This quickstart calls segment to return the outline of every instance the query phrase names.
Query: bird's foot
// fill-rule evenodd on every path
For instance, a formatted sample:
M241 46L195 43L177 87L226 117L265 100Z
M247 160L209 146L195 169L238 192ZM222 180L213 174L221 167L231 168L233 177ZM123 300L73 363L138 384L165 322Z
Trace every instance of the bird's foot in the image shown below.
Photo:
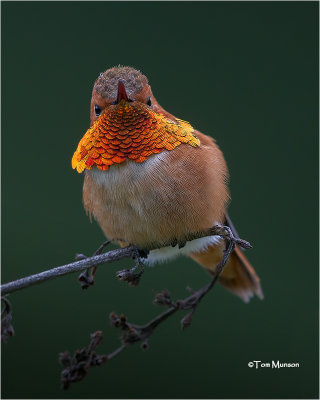
M142 258L147 258L150 251L148 250L141 249L137 248L136 250L137 254L137 258L141 259Z
M80 283L82 289L86 289L94 284L94 280L97 270L98 266L94 266L85 270L79 275L78 280ZM94 252L93 256L96 256L102 254L103 250L112 242L110 241L106 241ZM77 254L75 258L78 261L82 260L87 258L88 257L82 254Z
M234 243L234 245L237 245L244 249L248 249L252 248L251 244L248 242L234 235L230 227L223 225L217 224L210 229L213 235L221 236L223 238L229 241Z

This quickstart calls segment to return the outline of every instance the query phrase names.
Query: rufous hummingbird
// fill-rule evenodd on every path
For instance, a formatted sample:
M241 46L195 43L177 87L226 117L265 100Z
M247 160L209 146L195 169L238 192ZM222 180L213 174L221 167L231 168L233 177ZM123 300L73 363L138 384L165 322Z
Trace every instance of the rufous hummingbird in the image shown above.
M163 109L156 100L145 76L135 68L118 66L101 73L94 84L90 106L91 125L81 140L72 158L72 167L80 173L85 171L83 190L84 206L90 217L94 216L107 238L121 246L134 245L141 249L159 248L149 252L145 263L152 264L170 259L180 254L186 254L212 273L223 255L224 242L218 235L188 241L188 235L211 228L215 224L227 224L234 229L227 213L229 194L227 185L228 169L222 153L214 139L196 130L187 122L179 119ZM260 281L253 268L237 245L219 278L220 284L247 302L254 294L263 299ZM170 242L172 246L162 247Z

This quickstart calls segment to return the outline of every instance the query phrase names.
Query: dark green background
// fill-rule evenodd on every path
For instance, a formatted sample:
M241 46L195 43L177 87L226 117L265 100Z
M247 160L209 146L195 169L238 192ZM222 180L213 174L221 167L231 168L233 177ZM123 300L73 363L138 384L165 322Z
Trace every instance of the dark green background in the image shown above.
M95 287L81 292L75 274L10 295L16 334L2 350L2 398L317 398L318 391L318 163L318 4L314 2L177 2L14 3L2 2L2 278L4 282L72 261L76 252L91 254L105 238L96 223L91 224L83 209L81 197L83 177L71 169L71 158L79 140L89 126L89 104L93 82L101 71L118 64L130 65L142 70L148 77L158 101L168 110L207 134L214 136L224 153L230 169L232 201L229 212L242 237L254 243L249 257L261 278L265 300L254 299L248 306L218 286L202 303L189 330L181 332L178 315L164 323L150 340L150 350L143 352L135 345L105 366L90 370L88 377L65 392L59 389L58 352L66 350L72 351L87 344L91 331L104 330L104 341L98 350L108 353L118 345L118 331L110 327L107 316L110 311L123 312L132 322L144 323L162 310L151 303L154 294L167 287L175 298L184 297L187 284L197 289L208 282L208 274L193 262L184 258L147 270L139 287L134 289L116 280L114 271L130 265L129 261L100 268ZM249 369L247 363L253 360L301 363L298 369Z

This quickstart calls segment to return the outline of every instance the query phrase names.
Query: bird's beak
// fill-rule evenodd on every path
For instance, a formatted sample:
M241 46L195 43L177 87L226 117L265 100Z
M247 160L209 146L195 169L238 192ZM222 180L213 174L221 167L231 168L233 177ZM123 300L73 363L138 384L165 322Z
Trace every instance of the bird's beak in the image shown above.
M119 80L118 85L117 99L116 103L118 103L122 100L129 101L128 95L127 95L123 80Z

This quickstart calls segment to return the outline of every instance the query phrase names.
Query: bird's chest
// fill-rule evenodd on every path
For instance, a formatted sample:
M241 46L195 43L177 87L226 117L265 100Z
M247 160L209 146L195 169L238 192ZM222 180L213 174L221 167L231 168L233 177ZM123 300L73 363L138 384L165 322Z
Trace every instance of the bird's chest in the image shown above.
M207 204L204 200L209 196L203 196L197 175L184 175L180 163L172 164L167 151L153 156L143 163L137 163L130 161L112 167L107 171L101 171L93 169L86 172L83 192L84 204L89 214L93 214L95 218L108 238L123 245L132 244L145 249L159 248L175 241L184 242L189 234L212 226L216 218L210 207L211 201ZM152 263L161 260L171 258L179 254L194 251L199 251L216 242L216 236L190 241L180 250L178 246L172 247L167 247L151 252L148 261Z
M165 154L159 154L142 163L128 162L115 166L106 171L101 171L94 169L87 171L84 187L84 203L89 212L93 214L107 236L114 240L119 240L129 243L136 243L140 244L153 241L157 242L166 241L176 234L175 229L179 230L178 226L184 213L183 208L181 191L177 188L177 179L171 177L161 169L161 163L164 159Z
M113 216L122 217L123 222L131 223L138 217L144 219L152 212L154 207L160 202L159 193L152 189L153 184L152 179L152 171L150 172L146 163L137 163L128 161L127 163L112 166L108 171L100 171L96 169L88 171L87 174L92 180L97 192L98 201L103 208Z

